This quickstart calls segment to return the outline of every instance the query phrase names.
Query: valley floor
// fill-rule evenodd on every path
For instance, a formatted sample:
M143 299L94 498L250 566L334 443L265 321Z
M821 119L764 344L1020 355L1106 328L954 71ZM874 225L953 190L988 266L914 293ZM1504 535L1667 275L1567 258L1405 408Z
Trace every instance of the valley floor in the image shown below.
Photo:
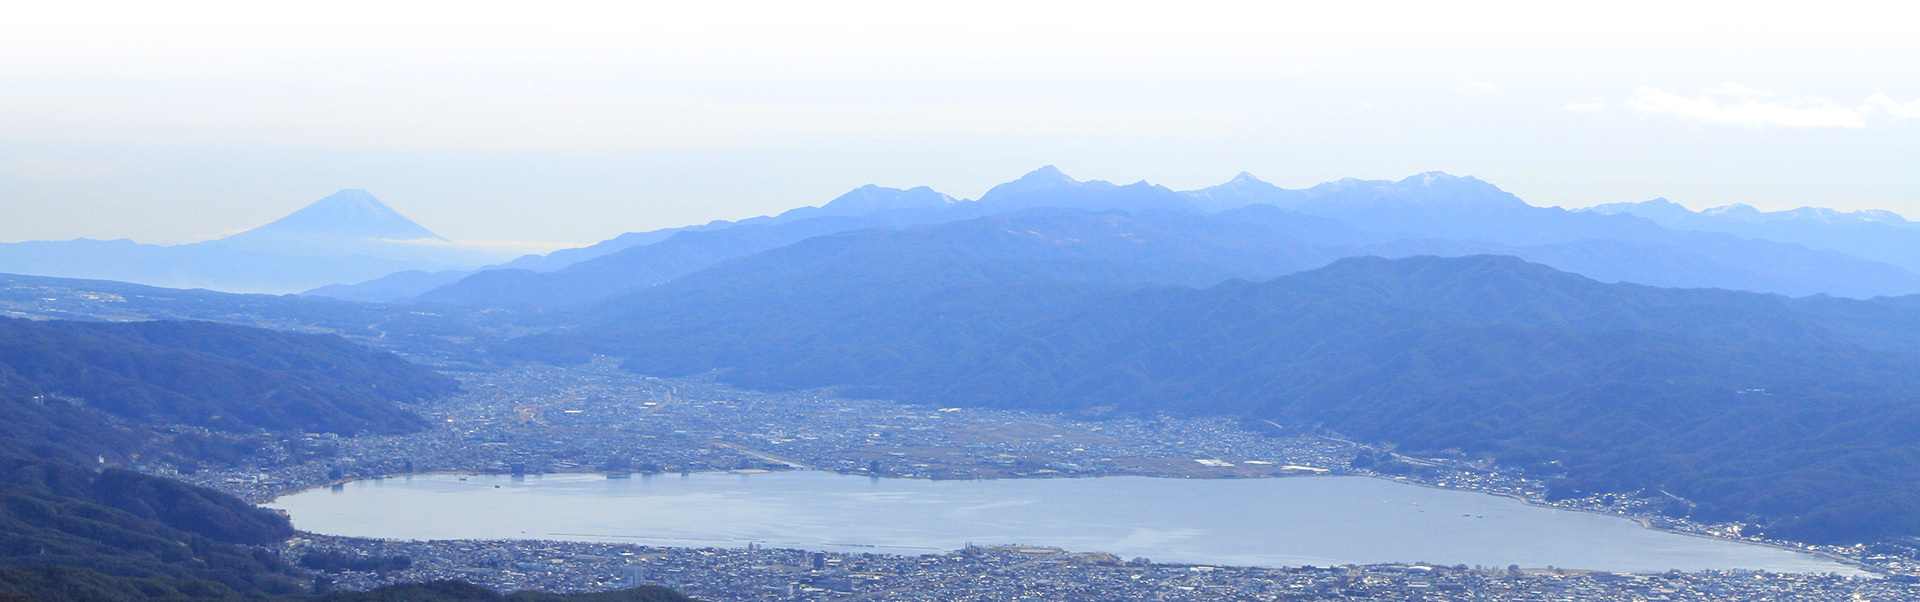
M1193 478L1234 478L1331 474L1361 475L1514 497L1534 504L1632 517L1653 528L1785 547L1832 556L1887 574L1920 574L1920 563L1904 550L1802 545L1740 536L1741 525L1697 523L1655 515L1656 500L1613 495L1547 502L1544 483L1460 458L1413 458L1283 424L1215 419L1044 414L995 410L926 407L839 397L831 391L764 393L738 390L700 378L668 379L637 376L604 361L576 367L541 366L460 374L467 393L414 408L438 426L411 435L343 437L316 435L274 441L239 466L190 470L149 466L150 471L214 487L259 502L293 491L352 479L421 472L475 473L752 471L803 468L910 479L1033 478L1124 475ZM751 599L811 579L834 579L763 560L725 561L745 550L624 547L562 542L454 542L408 543L312 538L291 544L290 552L314 545L370 552L403 550L416 559L415 569L392 575L342 575L341 586L364 587L386 582L459 577L502 588L601 589L619 586L626 559L639 556L670 559L679 587L709 599ZM1128 582L1165 585L1161 599L1213 599L1208 592L1278 595L1245 599L1307 599L1336 592L1427 596L1419 599L1527 599L1529 588L1598 588L1623 595L1643 590L1645 600L1725 581L1802 591L1906 591L1893 582L1787 576L1696 574L1651 578L1445 570L1446 580L1386 567L1315 571L1149 566L1116 573ZM964 555L949 568L980 573L961 580L984 588L980 600L1017 592L989 584L1004 575L1007 587L1035 587L1059 577L1057 595L1110 578L1114 567L1063 551L1022 566L1086 574L1014 577ZM920 600L918 557L874 556L860 561L887 564L880 577L853 579L865 593L905 590L863 599ZM1133 598L1152 590L1094 590L1082 599ZM726 584L752 582L771 590L737 590ZM702 578L697 566L731 566ZM1366 469L1353 465L1362 456L1377 458ZM1762 593L1751 599L1785 599Z

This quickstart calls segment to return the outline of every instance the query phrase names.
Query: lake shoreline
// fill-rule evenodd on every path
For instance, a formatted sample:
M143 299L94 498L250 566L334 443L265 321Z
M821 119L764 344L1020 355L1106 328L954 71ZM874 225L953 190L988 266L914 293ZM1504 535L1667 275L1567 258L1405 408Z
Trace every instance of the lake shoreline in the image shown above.
M354 482L397 478L420 475L463 476L508 476L537 477L545 475L604 475L610 478L621 475L755 474L760 473L815 472L845 476L922 481L968 481L1089 479L1123 477L1153 478L1175 480L1240 480L1345 477L1361 477L1443 491L1475 493L1513 500L1532 507L1631 520L1647 530L1714 541L1759 546L1822 558L1877 576L1884 576L1872 566L1852 559L1816 550L1804 549L1791 542L1756 541L1660 527L1651 521L1667 517L1609 512L1600 510L1544 503L1516 494L1437 485L1408 478L1377 474L1350 474L1319 472L1250 477L1186 477L1143 475L1080 475L1063 473L1050 475L1004 477L939 478L923 477L882 477L870 475L842 473L824 469L808 468L758 469L753 472L726 470L618 473L601 470L559 470L517 475L467 471L420 471L340 479L286 490L275 495L274 500L300 493Z
M823 481L814 477L803 477L803 481L787 481L787 483L830 483L837 483L838 489L849 489L848 483L860 483L861 487L853 487L862 490L867 483L887 483L894 486L876 490L912 493L917 490L919 495L924 495L929 491L936 491L943 494L958 491L1018 491L1026 497L1043 497L1043 504L1063 504L1049 498L1059 494L1069 498L1078 497L1085 497L1085 491L1110 491L1110 493L1119 493L1119 497L1107 498L1126 498L1136 496L1149 498L1168 495L1187 495L1196 491L1216 491L1230 494L1225 500L1207 500L1201 504L1213 504L1213 508L1196 508L1195 513L1205 510L1234 519L1229 526L1217 523L1212 527L1214 535L1206 535L1205 539L1220 537L1227 539L1234 539L1239 536L1229 532L1242 527L1241 520L1250 521L1250 529L1259 529L1263 527L1275 528L1273 515L1262 518L1255 514L1286 514L1286 512L1301 512L1293 506L1313 506L1313 504L1328 504L1339 495L1323 500L1308 494L1312 491L1331 491L1336 494L1340 491L1356 491L1355 487L1359 487L1359 491L1383 491L1377 487L1361 487L1361 485L1316 485L1312 487L1273 487L1266 485L1256 485L1256 483L1306 483L1310 481L1323 481L1323 479L1271 479L1264 477L1257 479L1173 479L1173 477L1146 477L1139 475L1132 477L1108 477L1108 479L1146 479L1146 481L1158 481L1174 487L1140 487L1140 485L1125 485L1125 489L1114 489L1114 487L1121 487L1121 483L1108 482L1103 485L1090 485L1102 480L1089 477L1072 477L1068 474L1057 477L1046 477L1018 479L942 479L938 482L933 479L887 479L887 477L867 477L861 480L859 475L846 475L820 470L780 470L780 472L769 472L773 475L816 475L830 479L845 479L845 481ZM1342 560L1342 564L1378 564L1382 562L1408 560L1414 556L1421 556L1420 560L1431 558L1436 562L1442 558L1451 558L1456 561L1447 564L1459 564L1459 560L1470 560L1477 557L1485 563L1489 553L1501 559L1500 566L1505 566L1507 558L1514 560L1524 560L1530 554L1538 554L1538 550L1534 552L1499 552L1516 544L1524 544L1512 534L1515 527L1513 520L1527 520L1525 511L1517 515L1511 506L1505 510L1501 510L1497 503L1490 507L1487 502L1474 502L1469 498L1435 498L1418 495L1414 497L1400 497L1389 490L1384 493L1377 493L1380 497L1414 500L1410 506L1421 506L1425 501L1429 505L1424 508L1400 508L1399 513L1403 522L1412 516L1411 512L1423 512L1423 523L1414 523L1408 528L1417 531L1424 529L1432 531L1425 521L1430 520L1438 520L1449 525L1442 525L1442 529L1470 529L1460 532L1470 536L1464 538L1493 543L1504 541L1503 546L1496 546L1476 552L1455 548L1455 552L1444 554L1437 552L1409 552L1401 554L1402 558L1392 558L1393 554L1382 556L1367 556L1367 554L1379 554L1379 550L1372 552L1358 552L1351 550L1344 552L1314 548L1319 542L1316 536L1333 542L1347 534L1329 535L1322 533L1315 535L1287 535L1298 539L1299 546L1309 546L1309 550L1302 550L1301 554L1309 554L1299 558L1308 558L1307 564L1320 564L1329 560ZM1694 559L1683 562L1673 562L1668 566L1656 568L1641 566L1623 570L1620 558L1629 558L1621 555L1617 547L1625 541L1646 541L1652 543L1662 539L1648 539L1644 537L1620 539L1619 529L1626 529L1640 533L1659 533L1659 535L1693 535L1693 533L1678 533L1664 529L1650 529L1638 521L1634 521L1630 527L1608 520L1602 530L1595 533L1615 533L1615 535L1604 535L1596 539L1596 543L1574 546L1574 552L1548 552L1548 556L1555 558L1569 554L1583 554L1577 551L1589 548L1593 550L1615 550L1615 552L1603 552L1603 554L1613 554L1611 562L1594 562L1594 564L1576 564L1576 562L1533 562L1539 566L1594 566L1609 567L1623 571L1665 571L1665 569L1705 569L1705 567L1725 567L1729 569L1748 566L1775 571L1792 571L1796 573L1825 573L1830 570L1839 573L1864 573L1858 567L1823 554L1812 554L1806 550L1748 541L1733 541L1711 537L1688 537L1688 541L1701 541L1706 546L1695 546L1674 541L1666 541L1658 546L1659 550L1670 548L1682 548L1694 551L1687 554L1707 554L1707 556L1685 556ZM573 533L582 537L594 537L599 541L639 541L639 539L659 539L664 542L668 539L682 539L683 535L676 535L659 531L660 538L653 535L619 535L624 531L629 531L623 527L591 529L573 529L569 527L536 527L537 521L522 521L518 515L511 518L501 518L501 520L526 527L526 531L517 531L506 536L515 539L557 539L554 533ZM811 541L818 546L839 546L854 541L884 548L911 548L918 551L927 548L927 544L918 543L906 544L889 543L889 541L862 541L858 535L846 535L836 530L840 527L833 527L833 531L825 531L834 534L823 537L819 535L808 535L801 537L794 535L726 535L726 537L712 537L705 535L690 538L711 543L722 543L722 541L767 541ZM707 482L703 487L725 491L733 491L733 495L748 495L755 498L756 502L765 502L758 499L758 495L751 495L750 491L756 491L756 485L780 485L780 481L764 481L755 478L754 485L745 485L745 487L736 487L729 482L713 481L709 478L718 475L741 475L741 477L756 477L752 474L739 474L739 472L687 472L683 477L707 477ZM607 472L591 472L582 469L582 472L547 472L547 474L536 474L520 475L520 477L532 477L539 479L545 475L569 475L574 478L563 483L571 483L562 489L580 489L579 485L586 485L600 481L621 481ZM1499 498L1508 504L1520 502L1514 506L1547 513L1529 519L1542 522L1550 527L1567 527L1565 520L1554 520L1545 515L1557 510L1576 510L1576 508L1555 508L1538 504L1529 504L1522 498L1504 497L1493 495L1485 498ZM1380 485L1421 485L1416 491L1432 491L1446 495L1461 495L1461 493L1482 493L1482 491L1465 491L1448 487L1435 487L1426 483L1417 483L1403 479L1382 479L1382 477L1369 477L1369 479L1356 479L1356 483L1380 483ZM1090 548L1085 544L1074 544L1073 538L1085 539L1085 533L1075 533L1075 535L1023 535L1022 541L1045 544L1058 544L1072 548ZM1466 510L1470 514L1487 513L1481 518L1492 518L1497 523L1486 523L1486 527L1469 527L1470 521L1463 523L1446 509L1452 506L1462 506L1464 504L1481 510ZM1140 522L1136 523L1122 516L1119 518L1108 518L1108 527L1115 525L1133 525L1149 531L1163 527L1177 530L1178 525L1161 525L1152 518L1130 518ZM364 479L351 479L351 481L338 481L301 489L301 494L318 489L330 489L339 492L338 485L347 485L356 481L373 485L379 482L406 476L402 474ZM492 481L497 481L497 485L506 485L504 477L513 477L513 475L497 474L474 474L474 472L418 472L412 475L437 475L452 483L444 477L487 477ZM1717 547L1712 544L1725 544L1758 550L1764 549L1791 555L1804 560L1788 560L1788 556L1771 560L1762 560L1768 556L1753 556L1755 552L1740 552ZM1280 499L1284 506L1275 506L1272 501L1265 498L1240 498L1240 500L1230 500L1237 495L1245 495L1251 491L1288 491L1287 496ZM1193 552L1207 557L1197 561L1203 564L1223 564L1226 559L1241 553L1230 550L1212 550L1212 552ZM1714 558L1713 554L1737 554L1728 558L1752 556L1747 564L1706 564L1702 566L1696 562L1705 562ZM348 537L391 537L375 531L330 531L326 529L308 529L317 533L330 533L330 535L348 535ZM1335 520L1333 525L1342 525L1341 529L1377 520L1377 516L1372 516L1366 512L1378 512L1359 507L1360 516L1350 516L1352 523L1339 523ZM907 506L885 502L869 512L879 512L879 514L893 514L893 512L919 512ZM1067 489L1053 489L1026 487L1040 481L1075 481L1076 485ZM474 535L474 531L459 531L460 535L432 535L431 539L492 539L493 535ZM988 487L961 487L957 490L952 487L923 487L931 483L994 483ZM1225 483L1248 483L1248 487L1206 487L1195 489L1191 487L1182 487L1176 483L1210 483L1210 485L1225 485ZM1609 520L1619 520L1620 516L1598 512L1585 512L1573 512L1578 516L1592 516ZM666 487L661 488L656 478L654 487L660 491L678 491L682 485L675 485L683 481L666 481ZM1271 560L1261 560L1247 566L1293 566L1301 562L1288 562L1288 564L1271 564ZM1207 549L1213 543L1192 543L1192 541L1181 541L1181 546L1192 546L1197 545ZM1256 556L1278 554L1277 550L1261 549ZM1116 548L1107 548L1093 543L1091 547L1116 553ZM612 491L626 491L627 485L611 485ZM1325 508L1312 511L1310 507L1308 512L1339 512ZM1081 510L1074 510L1068 521L1075 520ZM444 490L445 485L434 485L427 483L421 487L440 487ZM1169 514L1178 514L1185 511L1185 507L1180 510L1169 510ZM599 475L600 479L579 479L590 475ZM585 487L594 491L599 491L610 487ZM409 539L409 535L394 535L394 539ZM275 502L282 502L293 495L277 498ZM668 472L668 474L652 474L655 475L683 475L676 472ZM1253 508L1261 508L1261 512L1247 513ZM1438 514L1424 514L1429 510L1438 510ZM1817 564L1826 564L1829 569L1820 569ZM1701 552L1701 550L1722 550L1722 552ZM1286 527L1282 526L1278 529L1296 529L1296 527ZM1128 504L1137 504L1137 500L1129 500ZM1568 541L1581 541L1576 536ZM773 497L772 502L778 503L778 497ZM664 493L649 493L649 495L664 495ZM1149 557L1155 552L1143 552ZM1580 529L1594 529L1594 527L1580 527ZM1346 477L1357 477L1357 475L1346 475ZM635 481L646 481L644 477ZM1813 566L1807 566L1807 562L1812 562ZM792 495L790 490L784 495ZM1386 504L1386 500L1381 499L1382 504ZM565 512L573 512L571 507ZM1467 516L1467 514L1457 514L1457 516ZM1632 566L1633 562L1628 562L1627 566ZM713 483L720 483L717 488ZM1145 547L1152 551L1152 546ZM1038 533L1045 533L1043 529ZM300 525L305 529L306 525Z

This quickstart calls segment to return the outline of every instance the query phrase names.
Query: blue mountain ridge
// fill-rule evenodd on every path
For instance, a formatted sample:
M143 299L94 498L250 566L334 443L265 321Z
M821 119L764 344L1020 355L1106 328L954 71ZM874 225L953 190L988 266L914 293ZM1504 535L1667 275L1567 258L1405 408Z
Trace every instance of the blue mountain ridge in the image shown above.
M864 186L821 206L797 209L776 216L627 235L589 248L553 253L577 261L558 269L525 257L502 267L533 266L529 269L476 274L449 285L409 276L419 301L473 305L575 306L654 285L707 266L820 235L866 228L943 223L1034 208L1066 208L1163 216L1191 216L1230 221L1249 214L1233 209L1254 206L1274 207L1297 217L1285 234L1298 243L1320 246L1308 254L1330 260L1350 256L1509 254L1599 279L1665 286L1724 288L1801 296L1820 293L1861 298L1920 293L1920 273L1830 250L1714 232L1676 230L1634 215L1535 207L1486 181L1434 171L1396 181L1346 179L1297 190L1281 188L1244 173L1219 186L1181 193L1143 182L1123 186L1101 181L1079 182L1048 165L990 190L978 200L957 200L923 187L909 190ZM398 300L408 291L402 282L370 281L364 294L349 286L315 293L373 300Z
M1815 249L1828 249L1898 266L1911 271L1920 271L1920 225L1892 212L1880 210L1844 212L1826 208L1804 207L1789 210L1765 212L1744 204L1735 204L1695 211L1662 198L1636 203L1616 203L1599 205L1585 210L1592 213L1633 215L1651 220L1669 229L1726 233L1741 237L1794 243Z

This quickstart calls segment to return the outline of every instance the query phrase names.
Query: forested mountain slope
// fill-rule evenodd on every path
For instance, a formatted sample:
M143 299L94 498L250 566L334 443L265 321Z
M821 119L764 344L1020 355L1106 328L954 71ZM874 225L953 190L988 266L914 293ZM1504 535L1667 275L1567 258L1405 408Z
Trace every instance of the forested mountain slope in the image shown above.
M0 592L47 600L140 600L156 598L197 599L238 599L244 594L289 594L301 591L301 575L268 550L256 546L277 542L294 533L286 518L227 495L175 481L114 468L98 472L68 464L0 456Z
M455 390L451 379L386 353L364 349L336 336L298 334L203 322L40 322L0 318L0 593L50 600L231 599L300 592L304 577L261 546L282 540L294 532L285 517L215 491L115 467L137 458L199 460L223 453L173 426L188 425L228 431L399 432L421 428L422 420L402 404Z
M179 423L225 430L292 429L349 434L362 431L401 432L418 429L422 420L396 404L454 391L451 379L388 354L365 349L336 336L299 334L204 322L97 323L0 319L0 391L14 398L57 399L143 422Z
M1046 237L982 220L970 242L883 232L819 239L736 261L601 306L586 328L519 340L518 353L560 361L599 351L619 355L641 372L675 375L717 370L723 380L761 389L848 385L911 402L1250 416L1306 424L1421 450L1453 449L1558 478L1559 491L1666 490L1701 504L1695 511L1759 518L1781 534L1826 542L1920 533L1920 397L1920 312L1897 303L1603 283L1508 257L1354 259L1263 282L1231 281L1206 288L1142 287L1140 283L1216 274L1193 266L1224 265L1228 250L1180 246L1178 237L1140 242L1140 262L1095 243L1043 246Z

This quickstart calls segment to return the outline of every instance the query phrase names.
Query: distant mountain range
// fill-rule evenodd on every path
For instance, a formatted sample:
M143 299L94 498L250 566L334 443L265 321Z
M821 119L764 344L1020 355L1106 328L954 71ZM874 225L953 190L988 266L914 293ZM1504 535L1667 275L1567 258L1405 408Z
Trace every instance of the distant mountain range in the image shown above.
M630 274L614 274L616 278L635 277L630 281L572 284L576 276L542 277L534 274L558 271L632 248L656 244L684 233L697 233L749 226L764 231L789 222L814 220L818 223L844 223L847 228L916 223L927 218L920 215L942 215L941 210L958 201L924 186L906 190L866 185L836 198L822 206L792 209L776 216L766 216L737 221L716 221L700 225L629 233L586 247L558 250L545 255L526 255L507 262L472 270L400 272L356 284L339 284L316 288L302 294L366 302L392 302L418 297L422 300L470 304L512 305L517 304L571 304L584 295L599 299L601 290L621 291L657 283L662 274L676 275L685 271L672 266L635 266ZM519 290L556 281L566 292L553 300ZM429 296L424 293L489 271L520 272L487 275ZM607 267L582 266L581 271L608 273L628 271L613 259ZM765 248L750 243L737 250L718 250L722 259ZM823 218L865 218L882 216L889 218L875 221L819 220ZM817 227L799 226L793 232L824 232ZM768 236L779 238L787 235L776 232ZM756 238L757 234L744 234L742 238Z
M1630 214L1648 219L1670 229L1729 233L1740 237L1794 243L1815 249L1829 249L1898 266L1910 271L1920 271L1920 225L1892 212L1876 210L1844 212L1823 208L1807 207L1766 213L1745 204L1726 205L1696 212L1661 198L1637 203L1618 203L1601 205L1585 210L1603 214Z
M362 190L341 190L281 219L241 233L205 242L168 246L137 243L126 239L107 241L89 239L0 243L0 272L63 277L101 279L180 288L204 288L234 292L293 292L341 282L359 282L401 271L469 268L501 259L496 253L459 247L403 216Z
M624 234L597 244L505 261L492 252L459 246L396 212L363 190L341 190L275 222L217 240L170 246L86 239L0 243L0 273L111 280L177 288L204 288L233 292L293 292L364 302L412 301L483 306L571 307L653 285L700 268L814 236L856 229L950 222L1036 208L1214 215L1257 204L1324 219L1325 232L1294 232L1303 241L1346 245L1350 253L1385 255L1509 253L1603 280L1805 295L1820 293L1860 298L1920 292L1920 226L1890 212L1808 208L1768 213L1740 204L1695 212L1664 200L1603 205L1582 210L1536 207L1479 179L1431 172L1396 181L1344 179L1301 189L1282 189L1245 172L1218 186L1182 192L1144 182L1123 185L1073 179L1050 165L990 189L977 200L957 199L925 187L902 189L865 185L823 204L764 217Z
M1860 255L1801 243L1811 237L1761 237L1695 228L1676 228L1624 211L1535 207L1485 181L1433 172L1395 181L1341 180L1298 190L1281 188L1244 173L1219 186L1181 193L1143 182L1127 185L1078 181L1049 166L995 187L976 200L958 200L923 187L905 190L865 185L822 206L791 210L778 216L624 235L591 247L526 257L479 272L400 273L356 285L329 286L308 294L375 302L406 300L479 306L576 307L649 287L718 263L820 236L866 228L890 228L945 223L1041 208L1126 212L1146 222L1200 218L1222 224L1251 218L1246 227L1264 227L1275 213L1240 210L1263 206L1287 214L1292 225L1269 233L1287 257L1314 257L1311 262L1288 264L1297 272L1350 256L1508 254L1598 279L1663 286L1758 291L1798 296L1824 294L1861 298L1920 293L1920 272ZM1887 235L1876 257L1897 256L1904 239Z

